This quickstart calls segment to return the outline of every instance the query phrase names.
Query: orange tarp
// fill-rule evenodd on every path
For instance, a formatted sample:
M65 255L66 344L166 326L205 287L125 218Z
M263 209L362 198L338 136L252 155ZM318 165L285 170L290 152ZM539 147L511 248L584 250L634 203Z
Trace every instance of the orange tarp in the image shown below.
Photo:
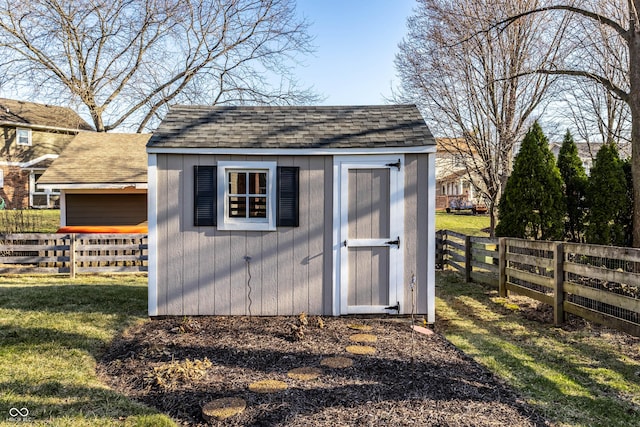
M92 233L115 234L125 234L148 233L148 229L147 225L133 225L131 226L68 226L62 227L57 230L57 233Z

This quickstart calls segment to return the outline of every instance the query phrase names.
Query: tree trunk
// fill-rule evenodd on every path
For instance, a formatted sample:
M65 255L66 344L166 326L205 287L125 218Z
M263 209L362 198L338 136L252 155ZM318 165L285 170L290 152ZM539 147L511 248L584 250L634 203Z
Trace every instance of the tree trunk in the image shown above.
M629 32L629 66L630 80L629 103L632 120L632 132L631 136L632 144L632 155L633 199L633 247L640 247L640 62L640 35L632 20L632 26Z

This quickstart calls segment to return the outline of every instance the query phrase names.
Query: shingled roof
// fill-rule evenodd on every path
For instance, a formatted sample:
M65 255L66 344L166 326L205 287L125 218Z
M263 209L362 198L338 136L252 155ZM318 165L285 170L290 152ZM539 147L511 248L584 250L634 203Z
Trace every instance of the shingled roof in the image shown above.
M93 127L85 121L74 111L70 108L8 99L0 98L0 122L20 125L61 129L93 131Z
M229 106L221 107L199 106L173 106L148 143L149 148L255 148L259 149L294 148L363 148L386 147L414 147L434 145L435 141L418 109L413 105L383 105L379 106Z
M145 146L151 135L145 134L104 133L87 132L77 134L62 153L38 180L38 184L57 185L63 189L65 185L92 184L113 185L142 184L147 184L147 158Z

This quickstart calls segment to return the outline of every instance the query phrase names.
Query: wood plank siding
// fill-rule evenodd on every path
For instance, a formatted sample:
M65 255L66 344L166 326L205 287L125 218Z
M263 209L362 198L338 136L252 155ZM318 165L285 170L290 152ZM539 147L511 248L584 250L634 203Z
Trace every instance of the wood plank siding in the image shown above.
M66 193L65 198L66 207L65 224L69 226L104 225L138 225L147 222L147 201L146 192L142 192L138 194L106 194L102 193L92 194L86 194Z
M321 156L288 156L266 157L252 156L158 155L158 294L158 315L286 315L299 313L322 314L331 309L331 301L325 301L324 286L331 287L331 265L331 252L325 253L326 243L325 236L331 239L331 225L325 226L327 208L331 213L332 198L324 195L332 193L332 163ZM300 208L299 227L278 227L277 232L261 231L221 231L214 227L197 227L193 225L193 165L214 165L220 160L244 161L276 160L279 166L296 166L300 168Z
M405 291L406 313L411 313L412 296L415 302L415 313L427 313L427 306L428 302L427 291L429 257L433 258L435 254L428 254L429 237L428 232L428 224L430 216L435 216L435 211L429 209L428 201L429 171L429 156L425 154L407 154L405 158L405 242L404 261ZM412 295L410 284L414 274L416 281L414 295ZM429 286L435 286L434 282Z
M303 312L313 315L331 315L334 307L333 285L334 281L333 252L336 248L333 238L333 190L334 164L332 155L285 155L259 156L200 154L163 154L157 154L157 188L155 196L157 207L157 315L252 315L256 316L293 315ZM194 166L216 165L218 161L276 161L278 166L299 166L299 227L278 227L276 231L223 231L214 226L194 226ZM429 154L405 154L405 236L401 239L404 246L405 313L410 313L411 293L409 286L412 275L416 275L415 313L427 313L427 269L428 247L428 221L433 213L428 210ZM390 197L370 188L369 208L379 206L378 199ZM357 231L361 235L375 236L385 234L387 230L372 230L372 224L360 224L368 230ZM358 254L358 263L370 263L378 258L368 248L366 253ZM369 297L373 303L387 297L374 293ZM361 184L375 187L375 180L370 177ZM378 268L381 276L390 267L382 263ZM388 209L377 213L383 217L389 215Z

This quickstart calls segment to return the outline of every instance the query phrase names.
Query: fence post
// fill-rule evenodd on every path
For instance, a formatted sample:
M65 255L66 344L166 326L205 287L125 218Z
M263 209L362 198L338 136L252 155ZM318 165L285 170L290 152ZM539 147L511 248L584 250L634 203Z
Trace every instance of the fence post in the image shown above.
M465 282L470 284L471 280L472 264L472 257L471 236L466 235L465 238Z
M498 260L499 274L498 280L499 296L504 298L508 296L506 285L507 278L506 273L506 268L507 264L506 257L507 247L506 242L506 238L503 237L498 239Z
M76 235L77 234L73 233L69 235L70 237L69 261L70 269L70 278L75 278L76 274Z
M565 318L563 306L564 296L563 288L564 276L563 264L564 264L564 244L556 241L554 248L554 303L554 324L557 326L564 322Z
M436 233L436 247L435 262L436 268L441 268L439 269L444 270L444 262L443 249L444 251L443 242L443 231L439 229Z

